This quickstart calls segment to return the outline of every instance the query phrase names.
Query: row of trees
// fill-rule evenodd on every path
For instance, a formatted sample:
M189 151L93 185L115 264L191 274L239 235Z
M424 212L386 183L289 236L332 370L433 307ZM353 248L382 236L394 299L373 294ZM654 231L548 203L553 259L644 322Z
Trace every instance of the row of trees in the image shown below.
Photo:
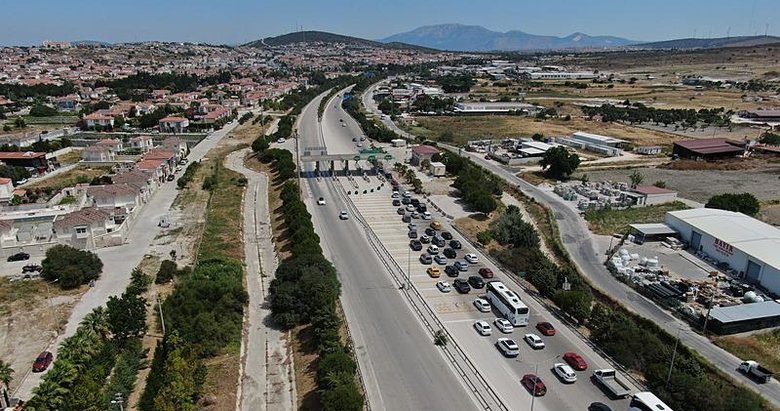
M280 326L287 329L300 325L306 325L311 328L312 341L320 356L317 366L317 378L322 408L327 411L358 411L363 409L364 398L356 383L357 368L348 347L342 343L340 334L341 320L336 311L341 286L334 266L324 257L308 211L299 196L299 189L296 181L288 180L283 185L280 193L286 233L291 245L291 256L280 263L270 286L270 301L273 321Z
M182 175L177 181L177 185L180 190L186 188L189 183L193 179L195 174L201 166L201 162L191 162L187 167Z
M598 115L602 116L603 121L621 121L631 124L652 122L658 125L680 124L684 127L694 127L699 123L706 125L726 126L730 124L729 118L732 113L722 108L704 109L660 109L646 106L640 103L631 104L627 99L624 107L618 107L608 103L597 107L583 106L579 107L588 118Z
M502 195L502 185L497 177L476 165L469 160L453 153L445 152L434 156L433 161L439 161L445 164L447 173L457 176L453 185L456 188L460 191L462 200L468 207L474 211L487 214L492 212L497 208L498 204L496 197Z
M73 83L66 82L62 85L48 84L37 84L33 85L11 84L5 83L0 85L0 94L13 101L23 100L29 98L39 98L49 96L59 97L75 93L76 89Z
M243 286L243 269L240 262L226 259L211 259L199 263L190 274L179 272L179 282L173 292L161 305L167 327L164 339L157 347L145 389L138 404L139 409L144 411L159 410L194 410L201 396L207 372L203 360L220 354L232 343L239 340L242 328L243 310L248 298Z
M26 411L60 410L64 411L112 409L111 402L118 393L125 399L132 389L139 369L144 366L146 353L141 347L141 339L146 329L146 304L141 294L147 290L152 279L136 268L131 275L131 282L126 291L119 297L114 296L110 298L106 307L98 307L85 316L75 334L64 341L58 352L58 356L52 368L43 378L42 382L33 392L33 396L26 404Z

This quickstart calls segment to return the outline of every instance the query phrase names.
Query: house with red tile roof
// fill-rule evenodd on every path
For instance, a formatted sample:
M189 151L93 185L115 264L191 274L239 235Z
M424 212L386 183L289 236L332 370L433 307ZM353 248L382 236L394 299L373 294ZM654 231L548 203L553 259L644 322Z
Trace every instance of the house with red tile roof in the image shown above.
M90 128L101 127L109 128L113 128L114 124L114 116L107 115L100 112L96 112L86 115L85 115L83 119L86 127Z
M160 182L164 182L167 175L171 173L171 170L166 160L154 159L145 159L136 163L136 169L143 171L147 171L151 173L155 179L156 179Z
M159 128L160 132L164 132L181 133L186 131L189 126L189 121L187 118L174 116L169 116L159 120Z
M56 237L58 243L85 250L90 250L111 245L121 245L124 241L124 236L121 224L117 224L114 220L111 212L106 210L93 207L78 210L62 216L58 216L54 221L53 226Z
M115 154L110 148L106 146L97 145L93 145L84 148L81 152L81 159L86 162L111 162L115 160Z

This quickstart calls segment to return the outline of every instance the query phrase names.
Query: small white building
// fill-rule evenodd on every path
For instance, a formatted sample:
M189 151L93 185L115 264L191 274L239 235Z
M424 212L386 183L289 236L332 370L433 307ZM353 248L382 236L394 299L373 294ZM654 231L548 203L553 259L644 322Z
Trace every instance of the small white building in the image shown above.
M634 200L634 204L639 206L644 205L651 205L662 204L676 201L678 192L654 186L638 186L623 194Z
M9 202L13 198L14 192L14 188L12 180L10 178L0 177L0 202Z
M679 233L682 240L689 243L691 251L705 254L720 262L725 262L743 278L747 281L761 286L772 293L780 295L780 229L741 213L709 208L691 209L666 213L665 223Z
M640 147L636 147L634 151L638 154L647 155L657 155L661 153L662 151L662 147L660 146L638 146Z
M429 169L432 176L436 177L440 177L445 176L446 172L446 166L444 163L438 162L432 162L430 163L430 167Z

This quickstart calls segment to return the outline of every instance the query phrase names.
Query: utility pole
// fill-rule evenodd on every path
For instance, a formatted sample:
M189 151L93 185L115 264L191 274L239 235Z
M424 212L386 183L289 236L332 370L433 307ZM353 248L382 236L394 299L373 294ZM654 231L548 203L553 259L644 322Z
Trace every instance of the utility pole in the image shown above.
M679 343L679 338L681 330L679 327L678 330L676 337L675 343L671 360L668 374L666 382L666 387L668 387L670 381L674 363L675 361L677 347Z
M162 333L163 331L163 336L165 336L165 326L164 317L161 304L159 298L159 294L155 293L155 297L158 307L159 314L161 323Z

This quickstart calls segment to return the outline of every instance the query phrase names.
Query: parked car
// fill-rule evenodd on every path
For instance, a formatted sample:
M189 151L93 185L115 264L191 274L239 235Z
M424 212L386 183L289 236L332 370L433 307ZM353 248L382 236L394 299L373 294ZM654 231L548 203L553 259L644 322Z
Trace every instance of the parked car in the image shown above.
M431 256L428 254L421 254L419 258L419 261L423 264L428 265L432 264L433 260Z
M443 255L435 255L434 258L435 262L441 265L446 265L448 262L448 258Z
M491 269L486 267L482 268L478 271L481 276L486 279L491 279L495 276L494 275Z
M442 252L444 256L445 256L449 258L456 258L457 255L455 250L454 250L450 248L445 248Z
M483 320L479 320L474 323L474 327L479 334L483 336L488 336L492 334L492 330L491 326L485 321Z
M458 268L459 271L467 271L468 269L468 264L463 261L459 260L460 261L456 261L454 265Z
M536 328L545 336L554 336L556 332L556 331L552 324L548 322L540 322L536 324Z
M512 340L508 338L499 338L496 343L496 347L501 351L504 356L509 357L517 357L519 354L519 346Z
M419 199L415 198L411 198L411 199L410 203L415 207L415 210L420 203Z
M423 235L419 237L420 242L424 244L429 244L431 240L431 238L430 237L426 235Z
M415 207L414 207L409 204L410 205L406 205L406 210L407 212L411 212L415 211Z
M398 192L394 192L391 194L391 198L400 198L400 194Z
M347 220L349 219L349 215L348 215L347 211L343 210L340 213L339 218L342 220Z
M448 277L458 277L459 273L459 271L455 266L451 265L447 265L444 270Z
M612 409L607 405L603 403L599 402L594 402L589 405L588 410L589 411L612 411Z
M33 372L41 372L46 370L53 361L53 356L51 352L47 351L42 351L35 360L33 364Z
M426 211L422 211L421 212L420 207L418 207L418 211L419 211L422 213L421 218L425 220L431 220L432 218L432 216L430 212Z
M410 240L410 246L411 250L416 251L421 251L423 247L420 241L416 240L412 240L411 242Z
M484 288L485 284L483 279L479 276L470 276L468 279L469 284L475 289L480 289Z
M402 216L406 214L405 208L401 207L400 206L397 210L397 214Z
M28 264L23 267L22 270L23 273L38 272L42 271L42 266L35 264Z
M439 249L438 246L432 244L427 248L427 252L432 255L435 255L439 253Z
M512 332L514 328L511 322L503 318L497 318L493 321L497 329L504 333L510 333Z
M412 212L411 213L411 217L414 219L419 219L420 216L418 212L414 211Z
M319 197L317 201L317 204L321 206L327 205L326 204L326 202L324 198L323 197Z
M478 298L473 301L474 306L478 309L478 311L485 313L491 312L491 308L490 303L486 300L482 298Z
M447 231L442 231L441 234L442 238L443 238L446 240L452 240L453 238L451 233Z
M401 204L400 200L396 199L395 198L392 202L392 205L397 207L398 206L402 205Z
M403 193L403 197L406 198L411 199L412 193L408 191L406 191Z
M457 240L451 240L449 243L450 248L455 249L453 250L461 249L462 247L461 242Z
M426 271L429 276L433 278L439 278L441 274L441 272L439 268L437 267L429 267Z
M166 178L167 181L170 182L175 180L176 178L174 174L169 174Z
M411 239L416 239L417 237L417 231L415 230L410 230L408 233L408 237Z
M411 222L411 216L408 214L404 214L406 215L402 216L402 222L408 223Z
M473 264L477 264L478 262L478 258L476 254L471 253L467 253L464 257L464 258L468 263Z
M24 252L21 252L10 255L7 259L8 262L19 261L27 260L31 257L28 253Z
M572 383L576 382L577 378L575 373L573 369L569 365L562 363L555 363L553 367L554 371L563 382L568 383Z
M433 229L429 227L428 226L425 230L425 234L429 236L434 236L436 235L436 231Z
M411 200L409 198L405 197L401 199L401 203L405 205L411 205Z
M547 390L545 385L541 378L533 374L525 374L521 379L521 384L530 392L535 396L543 396L546 394Z
M435 230L441 230L442 226L440 222L437 220L432 220L429 227Z
M524 339L528 344L530 346L534 349L542 349L546 346L545 345L542 339L538 335L531 333L529 333L524 335Z
M451 291L451 287L449 283L446 281L444 281L443 280L436 283L436 287L442 292L444 293L448 293Z
M470 292L471 288L467 281L464 279L458 278L453 281L453 286L458 292L462 294L466 294Z
M578 371L583 371L587 369L588 365L586 361L579 354L572 352L568 352L563 355L563 360L567 363L574 369Z
M441 237L437 235L435 235L432 239L431 243L432 242L435 245L439 247L444 247L446 243L445 244L445 240Z

